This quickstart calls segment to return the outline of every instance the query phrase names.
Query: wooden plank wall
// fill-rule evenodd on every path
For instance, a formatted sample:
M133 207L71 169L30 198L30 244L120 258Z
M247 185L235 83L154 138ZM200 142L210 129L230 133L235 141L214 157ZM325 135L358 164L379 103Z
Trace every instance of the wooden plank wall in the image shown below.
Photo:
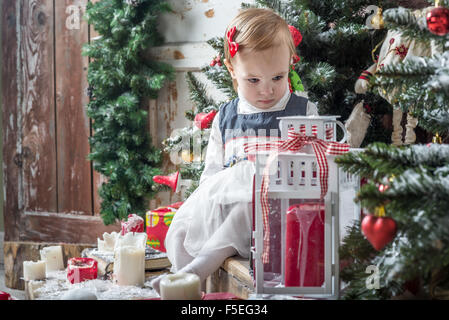
M104 226L99 214L101 201L93 184L94 173L87 157L89 153L88 137L92 134L90 120L86 117L85 106L89 102L86 94L88 58L81 55L81 46L90 40L90 27L82 17L88 0L22 0L2 2L2 53L3 59L2 80L3 128L3 170L4 178L3 191L4 201L5 241L59 241L75 243L94 243L100 234L119 229L121 225ZM96 173L97 183L103 179Z
M3 137L3 193L4 197L3 209L5 233L5 241L19 237L19 215L15 214L19 211L18 194L19 196L19 184L17 180L20 170L19 166L15 164L20 160L14 152L8 150L15 150L18 137L20 133L17 121L18 111L16 107L18 96L18 86L16 74L17 70L17 37L16 28L19 21L17 21L17 9L15 1L4 1L2 4L1 19L2 23L2 43L1 47L2 53L2 93L3 115L2 121Z
M81 56L82 44L89 42L89 26L83 17L88 0L59 0L54 2L55 6L55 76L56 94L55 109L57 126L56 130L57 144L57 171L58 181L57 188L58 212L73 213L88 215L93 215L92 197L92 172L91 163L87 160L87 156L90 152L90 147L88 141L90 134L90 123L85 111L85 107L89 101L86 92L88 86L87 79L88 57ZM56 17L68 17L60 20ZM67 8L74 9L67 12ZM79 19L79 29L76 28L78 23Z
M88 41L88 24L80 18L80 28L68 29L66 23L66 10L69 4L81 9L86 7L87 0L68 0L64 1L42 0L20 0L21 11L20 17L19 48L21 65L18 69L19 98L22 112L18 121L23 124L18 128L20 145L24 156L22 168L23 190L19 190L23 198L23 210L33 212L60 212L93 215L91 166L86 158L89 152L88 138L90 134L90 126L84 107L88 101L85 93L87 86L87 58L81 56L81 46Z
M20 16L19 42L20 64L18 74L20 105L21 109L19 123L21 122L19 139L24 158L22 169L23 190L21 190L23 198L19 196L19 201L23 199L23 208L27 211L37 211L58 212L57 188L56 135L54 107L54 75L55 71L53 31L54 27L53 14L53 0L34 0L30 1L20 0L21 11Z

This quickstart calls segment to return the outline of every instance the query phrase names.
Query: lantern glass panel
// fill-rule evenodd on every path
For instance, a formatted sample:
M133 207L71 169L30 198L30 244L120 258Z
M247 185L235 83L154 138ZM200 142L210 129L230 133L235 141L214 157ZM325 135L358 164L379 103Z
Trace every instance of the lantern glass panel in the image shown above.
M324 287L325 278L325 202L318 199L280 198L269 197L268 201L269 205L269 257L268 262L263 264L264 270L264 287Z

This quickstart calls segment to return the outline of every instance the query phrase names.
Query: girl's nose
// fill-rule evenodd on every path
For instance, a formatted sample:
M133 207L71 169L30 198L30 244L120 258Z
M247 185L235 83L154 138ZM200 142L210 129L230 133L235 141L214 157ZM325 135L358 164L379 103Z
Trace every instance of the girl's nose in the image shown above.
M261 87L260 95L272 95L274 91L274 89L271 83L267 82L265 82Z

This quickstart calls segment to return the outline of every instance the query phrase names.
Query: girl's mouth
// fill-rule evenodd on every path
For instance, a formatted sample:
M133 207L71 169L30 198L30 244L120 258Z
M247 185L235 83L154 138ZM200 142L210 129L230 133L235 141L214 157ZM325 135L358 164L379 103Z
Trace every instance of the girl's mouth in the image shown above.
M275 100L273 99L269 100L258 100L263 104L269 104L273 102Z

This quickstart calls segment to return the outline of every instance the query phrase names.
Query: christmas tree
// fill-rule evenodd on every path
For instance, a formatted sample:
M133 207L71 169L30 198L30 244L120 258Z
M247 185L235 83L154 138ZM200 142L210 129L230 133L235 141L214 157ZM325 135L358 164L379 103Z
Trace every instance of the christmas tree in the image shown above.
M99 194L102 199L101 208L101 217L106 225L125 218L132 212L143 216L147 208L147 200L154 196L152 177L160 173L161 151L155 148L147 131L147 121L148 113L144 109L148 98L156 98L159 91L167 80L173 78L173 68L169 65L155 62L144 58L147 48L161 44L163 39L156 28L158 15L170 9L164 1L144 0L104 0L94 3L88 2L85 18L101 36L84 46L83 53L91 58L88 75L90 101L87 107L87 114L93 121L92 127L95 134L89 139L91 150L89 158L93 163L93 168L107 178L107 183L103 183L99 190Z
M383 15L386 28L399 31L403 36L414 39L417 44L432 48L432 55L427 57L414 57L402 63L386 66L375 75L371 82L371 92L376 93L394 92L394 107L410 112L417 118L420 124L435 135L432 143L399 147L378 143L371 144L361 153L352 152L336 160L346 170L364 177L366 181L357 197L368 213L361 223L356 223L350 229L349 235L345 238L340 257L348 262L341 275L348 284L345 297L363 299L379 298L388 299L402 294L407 290L413 293L436 299L449 297L449 218L447 210L449 206L449 145L440 143L447 140L449 125L448 111L449 107L449 51L449 1L443 1L440 7L429 7L418 13L402 7L386 10ZM366 285L368 275L365 269L373 265L378 271L379 286L375 287Z

